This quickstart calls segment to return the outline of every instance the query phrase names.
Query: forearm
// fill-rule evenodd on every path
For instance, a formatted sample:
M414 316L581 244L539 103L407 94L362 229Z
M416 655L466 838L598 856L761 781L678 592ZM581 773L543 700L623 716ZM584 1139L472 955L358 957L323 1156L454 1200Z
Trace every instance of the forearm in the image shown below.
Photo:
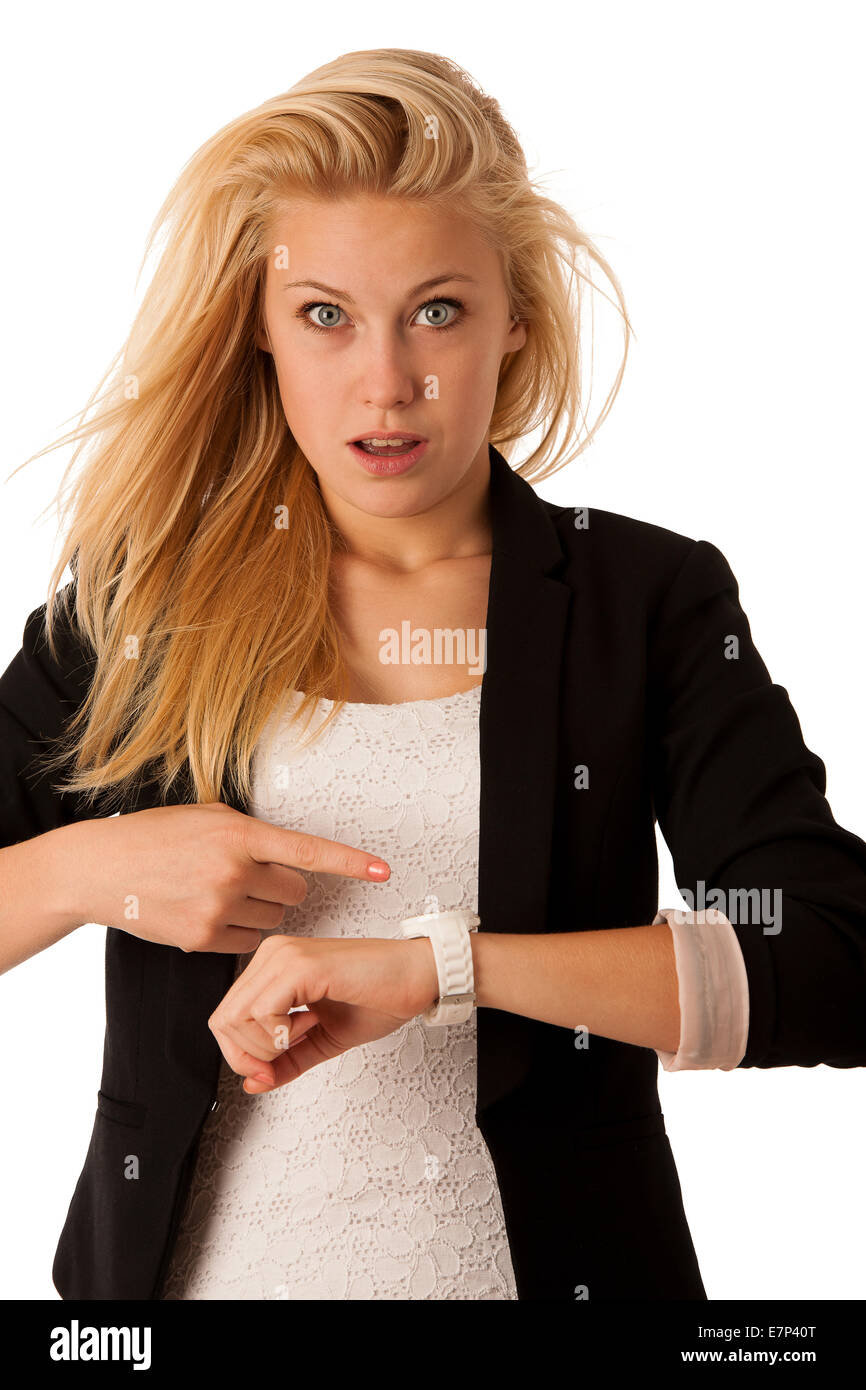
M477 1005L520 1014L572 1030L581 1025L591 1033L643 1047L676 1051L679 1045L680 1019L676 965L670 926L662 923L637 927L536 935L477 932L471 933Z
M66 891L70 881L76 842L74 833L79 827L74 823L0 849L0 975L65 937L80 925L66 899Z

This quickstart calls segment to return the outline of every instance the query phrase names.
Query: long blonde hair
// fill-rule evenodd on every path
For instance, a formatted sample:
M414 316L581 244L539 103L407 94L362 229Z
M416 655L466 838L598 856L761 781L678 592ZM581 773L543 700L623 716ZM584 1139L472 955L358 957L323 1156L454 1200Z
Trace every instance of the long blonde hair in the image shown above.
M87 696L66 727L54 766L71 759L72 772L57 789L116 806L147 768L166 799L183 773L199 802L219 800L224 777L245 801L251 796L251 758L266 721L296 690L305 692L295 716L311 715L321 694L335 689L334 717L349 689L329 599L329 560L340 539L325 510L316 475L287 428L272 357L255 345L263 320L265 273L277 222L297 193L334 196L370 193L459 208L500 251L511 313L527 322L527 343L503 360L488 437L501 451L534 428L544 426L538 446L518 471L531 482L547 477L583 451L606 416L622 380L631 329L620 285L606 261L568 213L531 182L520 143L496 102L450 59L415 50L379 49L345 54L219 130L187 162L149 230L142 266L160 233L166 242L126 342L81 413L83 423L33 458L73 440L95 440L73 488L65 483L83 448L76 447L57 493L72 518L49 587L46 620L49 648L56 659L55 621L72 624L97 660ZM581 412L581 315L586 260L597 262L614 288L626 343L617 376L594 426L570 454ZM56 595L67 562L74 580ZM289 525L273 524L279 508Z

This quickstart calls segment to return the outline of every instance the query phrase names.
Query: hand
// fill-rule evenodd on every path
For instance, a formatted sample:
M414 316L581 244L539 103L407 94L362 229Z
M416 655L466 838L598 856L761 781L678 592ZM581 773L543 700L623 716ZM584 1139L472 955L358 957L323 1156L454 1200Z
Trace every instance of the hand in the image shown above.
M383 863L367 851L311 834L280 827L215 802L158 807L124 815L80 821L68 827L72 880L67 884L72 914L78 922L99 922L143 939L185 950L244 954L255 951L262 941L261 932L280 926L287 908L304 900L308 886L297 868L379 882L388 880L388 866L379 874L369 873L371 865Z
M432 945L428 937L408 939L350 938L326 939L277 934L265 939L207 1022L231 1069L247 1078L244 1089L251 1095L289 1083L303 1072L358 1045L378 1039L396 1030L439 998L439 982ZM308 1011L289 1014L289 1009L308 1004Z

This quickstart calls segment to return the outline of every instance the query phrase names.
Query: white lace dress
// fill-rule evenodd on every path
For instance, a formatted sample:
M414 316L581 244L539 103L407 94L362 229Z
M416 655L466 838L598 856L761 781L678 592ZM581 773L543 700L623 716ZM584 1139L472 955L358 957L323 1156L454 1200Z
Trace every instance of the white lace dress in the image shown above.
M476 1020L430 1029L418 1017L388 1036L312 1068L270 1095L246 1096L241 1077L222 1062L216 1107L207 1118L162 1297L167 1299L408 1300L516 1299L516 1289L493 1162L474 1120L476 1097ZM347 704L317 741L303 749L287 718L270 720L254 758L252 816L363 848L389 862L392 877L385 884L307 873L308 894L300 905L288 908L278 931L333 937L397 937L401 919L436 907L477 910L480 686L448 697L389 705ZM321 724L332 703L324 701L315 713L311 730ZM238 973L250 958L239 957Z

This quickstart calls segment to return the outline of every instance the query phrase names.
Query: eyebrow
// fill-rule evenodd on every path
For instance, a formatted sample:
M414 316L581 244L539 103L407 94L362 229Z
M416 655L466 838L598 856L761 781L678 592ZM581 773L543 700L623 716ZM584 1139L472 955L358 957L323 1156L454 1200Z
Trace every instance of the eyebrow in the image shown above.
M478 284L474 278L462 272L451 272L438 275L422 282L408 292L407 298L411 298L423 291L450 281L460 281L472 284ZM319 282L307 281L287 282L282 288L286 289L297 288L311 288L328 294L352 304L356 301L347 291L332 287Z

